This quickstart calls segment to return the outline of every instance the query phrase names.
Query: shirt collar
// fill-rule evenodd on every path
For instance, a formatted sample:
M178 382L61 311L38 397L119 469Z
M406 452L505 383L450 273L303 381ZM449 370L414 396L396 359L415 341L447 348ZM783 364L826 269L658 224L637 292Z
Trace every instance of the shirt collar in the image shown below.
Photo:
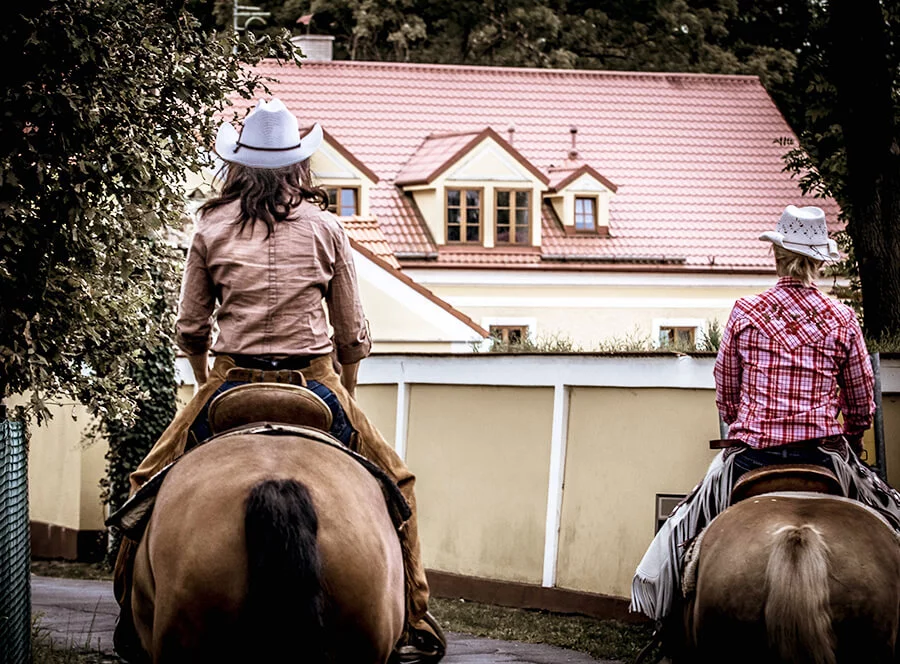
M779 278L777 282L776 287L787 288L815 288L817 287L813 284L806 286L799 280L794 277L784 276Z

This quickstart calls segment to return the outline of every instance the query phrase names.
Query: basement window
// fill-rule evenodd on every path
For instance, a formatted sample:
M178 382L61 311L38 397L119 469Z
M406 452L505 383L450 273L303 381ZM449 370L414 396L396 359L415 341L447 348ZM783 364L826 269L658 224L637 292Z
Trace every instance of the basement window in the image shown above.
M523 325L490 325L489 330L490 336L496 340L506 344L516 344L521 343L528 338L528 327Z
M668 518L677 505L686 497L685 494L656 494L655 533L659 532L662 526Z

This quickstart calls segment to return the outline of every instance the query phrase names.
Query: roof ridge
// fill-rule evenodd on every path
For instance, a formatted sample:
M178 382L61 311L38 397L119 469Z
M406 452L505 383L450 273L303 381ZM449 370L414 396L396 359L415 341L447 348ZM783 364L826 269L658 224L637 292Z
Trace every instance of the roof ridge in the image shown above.
M759 83L758 75L738 74L721 74L698 72L680 72L586 69L573 69L522 67L507 67L483 65L469 65L399 62L347 60L332 60L330 61L304 61L300 68L309 66L316 67L343 66L376 69L413 69L471 71L489 71L502 74L536 73L562 75L572 77L646 78L677 79L703 79L749 83ZM269 58L262 62L282 65L277 60Z

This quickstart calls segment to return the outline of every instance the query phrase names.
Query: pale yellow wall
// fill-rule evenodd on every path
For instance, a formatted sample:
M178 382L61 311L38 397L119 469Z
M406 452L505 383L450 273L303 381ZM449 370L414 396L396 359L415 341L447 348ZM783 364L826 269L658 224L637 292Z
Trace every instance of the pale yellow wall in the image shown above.
M896 394L883 395L882 402L884 419L885 441L885 448L889 483L895 487L900 487L900 395ZM869 461L874 464L874 456L870 451Z
M486 318L516 317L536 319L538 337L548 337L558 335L572 340L589 351L602 341L623 337L653 338L653 319L697 319L701 321L717 319L724 328L735 299L764 291L765 287L649 287L570 285L566 286L514 285L457 285L427 284L430 290L479 324ZM666 299L693 300L698 306L660 306ZM634 306L637 298L656 301L651 305ZM573 299L572 306L557 306L561 301ZM594 302L597 298L604 299L601 307ZM490 302L482 305L483 298L489 298Z
M86 408L69 403L51 406L52 419L39 426L32 424L29 448L29 506L30 520L75 529L102 529L103 507L100 498L99 481L104 474L107 443L103 439L86 444L82 436L91 422ZM11 407L25 402L21 397L14 397L7 402Z
M423 555L426 566L443 571L518 582L541 583L542 572L553 398L551 388L535 388L411 385L410 390L410 417L408 429L407 463L418 479L416 484Z
M633 572L654 535L655 493L687 493L699 482L714 454L708 448L708 440L719 437L713 390L579 388L571 390L566 466L558 565L558 586L624 597L629 596Z
M412 190L413 197L433 237L435 242L440 245L445 243L445 229L443 208L440 203L435 191L432 187L431 189L420 189Z
M396 430L397 385L361 385L357 387L356 398L359 405L367 417L391 445L395 444Z
M374 339L389 341L424 341L433 342L446 336L446 331L441 327L422 315L422 312L386 292L376 284L369 282L363 274L359 281L360 298L363 303L371 334ZM409 292L410 300L417 300L421 296Z
M80 522L79 529L84 530L105 530L106 507L99 496L100 481L107 476L105 455L108 450L108 442L104 439L99 439L85 446L82 451L80 506Z

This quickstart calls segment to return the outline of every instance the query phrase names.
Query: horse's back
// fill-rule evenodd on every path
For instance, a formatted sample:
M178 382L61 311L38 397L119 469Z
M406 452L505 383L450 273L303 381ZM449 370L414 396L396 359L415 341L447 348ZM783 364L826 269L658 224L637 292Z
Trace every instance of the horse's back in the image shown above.
M154 512L140 547L135 568L135 608L137 617L140 602L152 602L153 647L162 649L162 634L181 643L194 641L203 633L207 642L190 645L197 652L209 652L211 644L227 653L237 653L243 636L239 629L249 581L245 523L248 496L254 488L269 480L293 480L307 489L318 521L317 540L323 587L327 588L332 622L357 624L362 631L399 634L403 619L403 570L398 537L389 516L379 484L357 461L339 450L304 437L248 434L215 439L190 453L171 470L159 492ZM212 630L196 630L196 621L203 620ZM347 643L353 642L354 634L347 634Z
M824 604L828 625L818 627L831 629L838 662L892 661L900 608L900 550L895 532L869 508L848 499L768 494L748 499L719 514L705 532L701 547L694 601L689 619L694 640L701 653L700 661L781 662L770 646L773 616L778 615L777 602L798 602L810 621L817 612L815 603ZM797 569L800 559L809 570L804 581ZM779 565L792 567L779 578Z

